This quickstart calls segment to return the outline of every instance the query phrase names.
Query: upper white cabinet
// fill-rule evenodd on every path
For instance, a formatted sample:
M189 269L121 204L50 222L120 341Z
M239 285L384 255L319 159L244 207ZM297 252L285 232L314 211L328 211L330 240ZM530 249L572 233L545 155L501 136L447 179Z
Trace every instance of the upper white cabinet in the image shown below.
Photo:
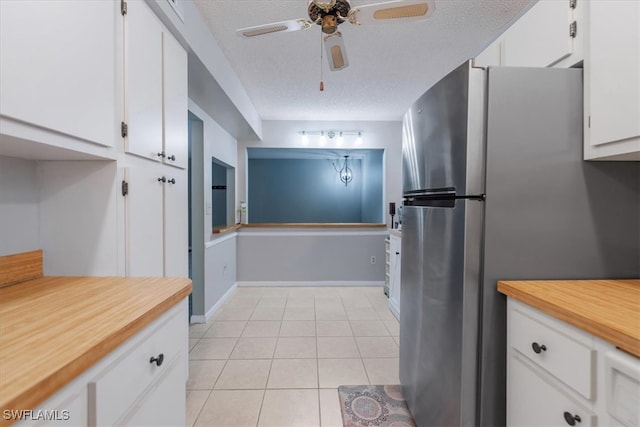
M166 29L144 1L129 1L126 16L126 36L125 87L127 136L125 140L125 150L129 153L184 168L187 164L187 53Z
M568 0L542 0L537 3L519 20L504 33L502 44L502 65L509 66L539 66L543 67L551 66L568 57L574 53L574 38L577 34L577 21L574 25L574 9Z
M128 136L125 140L125 150L130 153L160 161L162 157L162 38L163 25L143 1L129 1L127 9L126 20L126 56L125 67L126 71L125 88L126 111L128 128Z
M65 136L106 146L113 146L116 139L121 101L118 95L121 33L121 25L118 1L0 1L0 116L4 119L30 125L36 129L50 130ZM3 124L3 134L9 128L9 124Z
M163 36L163 77L164 99L164 150L166 154L163 160L167 163L183 168L187 168L188 148L188 86L187 53L172 35L165 32Z
M575 65L583 60L583 3L588 0L542 0L537 3L497 39L475 58L475 63L479 66L501 66L546 67L550 66L567 67Z
M586 3L587 33L585 44L584 77L585 140L584 155L585 159L621 160L640 160L640 2L624 0L591 0Z

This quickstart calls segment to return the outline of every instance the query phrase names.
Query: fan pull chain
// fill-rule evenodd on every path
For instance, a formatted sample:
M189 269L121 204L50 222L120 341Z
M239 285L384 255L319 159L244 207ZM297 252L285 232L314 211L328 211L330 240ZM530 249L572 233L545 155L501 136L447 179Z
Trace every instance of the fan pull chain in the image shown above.
M322 32L320 32L320 82L319 89L321 92L324 91L323 72L323 55Z

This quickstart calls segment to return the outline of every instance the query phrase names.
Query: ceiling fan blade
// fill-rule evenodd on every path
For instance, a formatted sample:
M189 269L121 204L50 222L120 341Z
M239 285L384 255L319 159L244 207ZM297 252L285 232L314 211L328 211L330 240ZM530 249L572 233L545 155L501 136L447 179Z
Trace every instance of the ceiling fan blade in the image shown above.
M362 25L380 23L399 22L416 21L425 19L432 15L435 9L435 0L396 0L374 4L355 7L350 10L348 18L351 23L357 25Z
M249 38L262 35L279 32L287 32L303 30L311 26L312 22L306 19L294 19L291 20L244 28L236 30L236 34L242 37Z
M331 71L338 71L346 68L349 64L344 43L344 41L340 32L336 32L325 37L324 38L324 43L329 65Z

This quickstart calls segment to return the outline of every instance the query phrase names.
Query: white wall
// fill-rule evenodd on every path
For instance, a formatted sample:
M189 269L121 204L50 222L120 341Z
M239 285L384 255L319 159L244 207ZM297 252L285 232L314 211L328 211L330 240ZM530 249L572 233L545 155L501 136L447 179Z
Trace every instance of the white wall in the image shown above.
M0 256L40 249L38 234L38 190L36 161L4 157L0 156Z
M363 145L355 145L355 138L345 139L345 143L339 148L380 148L385 150L384 161L384 185L383 210L386 223L390 227L390 218L387 214L387 207L389 202L396 202L398 206L401 200L402 182L401 166L402 162L402 125L401 121L377 122L337 121L330 122L310 121L263 121L262 127L263 135L263 141L238 141L238 148L237 161L238 165L237 182L237 207L241 200L247 200L247 194L246 147L316 148L330 148L336 144L328 139L324 146L318 145L314 137L309 137L309 142L307 146L302 145L299 132L303 130L309 131L330 130L355 130L363 132ZM251 206L248 206L249 219L250 215Z
M212 234L212 211L205 208L208 204L212 204L211 180L213 157L235 168L237 174L237 141L199 106L194 100L189 99L189 111L202 121L202 137L203 143L202 154L192 151L192 164L199 162L202 166L201 184L197 186L193 185L192 191L202 191L201 200L202 206L192 206L192 209L200 209L201 214L192 215L192 218L200 218L202 222L198 225L202 232L201 237L194 236L192 243L193 269L201 268L204 272L194 272L193 312L194 318L203 321L204 317L235 284L236 280L236 234L219 236ZM202 278L202 283L198 279L200 274ZM200 255L202 260L196 259ZM195 288L202 285L202 289Z

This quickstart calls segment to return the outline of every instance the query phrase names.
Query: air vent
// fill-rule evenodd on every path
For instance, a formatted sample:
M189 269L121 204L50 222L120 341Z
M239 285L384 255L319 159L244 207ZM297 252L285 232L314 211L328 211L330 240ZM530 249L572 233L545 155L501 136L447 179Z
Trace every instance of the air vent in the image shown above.
M406 18L422 16L427 14L428 10L428 3L419 4L401 7L396 7L378 10L374 12L374 19L381 20Z

